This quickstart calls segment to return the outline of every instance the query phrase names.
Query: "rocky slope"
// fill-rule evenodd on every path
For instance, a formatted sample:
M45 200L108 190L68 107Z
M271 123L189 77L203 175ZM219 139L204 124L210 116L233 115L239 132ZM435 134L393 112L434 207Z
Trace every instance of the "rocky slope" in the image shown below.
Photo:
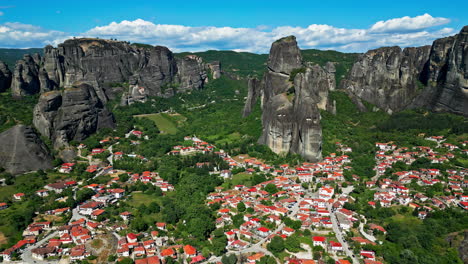
M319 109L328 109L331 105L328 99L328 92L335 88L334 68L331 64L324 68L317 65L304 65L301 54L294 36L290 36L276 41L272 44L267 65L267 70L261 81L254 79L249 80L249 92L243 114L246 117L251 111L259 95L262 101L262 119L263 131L258 143L268 145L275 153L285 153L290 152L299 154L309 160L316 161L321 159L321 137L320 114Z
M9 173L16 174L43 169L48 169L52 167L52 158L46 146L32 128L22 125L17 125L0 134L0 166L4 168Z
M402 50L398 47L387 47L371 50L362 55L353 66L348 76L342 83L343 88L357 97L369 102L390 113L403 110L408 108L423 107L436 111L450 112L462 115L468 116L468 71L467 67L468 59L468 26L465 26L459 34L451 37L435 40L432 46L426 46L414 48L406 48Z
M93 87L82 82L62 91L55 90L41 94L38 102L34 109L34 114L33 121L34 125L42 135L52 139L55 148L67 146L69 141L74 140L82 140L94 133L99 129L105 127L114 127L114 120L113 116L106 108Z

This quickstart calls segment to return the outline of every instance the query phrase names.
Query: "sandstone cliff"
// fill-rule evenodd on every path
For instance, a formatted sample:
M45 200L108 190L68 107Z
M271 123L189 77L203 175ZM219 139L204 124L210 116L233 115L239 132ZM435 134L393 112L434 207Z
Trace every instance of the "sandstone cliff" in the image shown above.
M331 104L328 99L328 91L335 89L334 65L327 65L325 69L317 65L307 65L303 63L301 54L294 36L290 36L276 41L272 45L267 65L267 71L264 75L262 81L254 79L249 80L249 91L243 114L245 116L249 114L256 102L258 96L262 99L262 119L263 131L258 143L268 145L275 153L285 153L290 152L299 154L308 160L316 161L321 159L321 146L322 142L319 109L328 109Z
M106 102L111 91L106 90L107 84L127 82L131 79L135 80L137 85L144 88L145 95L152 96L161 96L168 97L180 92L202 88L207 78L206 70L208 66L197 56L191 56L178 60L168 48L160 46L150 47L141 47L137 45L132 45L127 42L86 38L67 40L56 48L50 46L44 47L44 57L26 55L23 59L17 62L13 79L12 90L15 97L49 91L59 87L69 87L78 82L85 82L93 86L101 101Z
M206 69L211 68L213 72L213 78L218 78L221 73L220 64L215 62L209 65L205 64L200 57L192 55L177 60L168 48L160 46L151 47L141 47L137 45L132 45L127 42L89 38L67 40L56 48L50 46L46 46L42 57L37 54L33 55L25 55L23 59L18 61L12 75L6 66L0 63L0 91L11 86L13 96L18 97L41 93L40 99L35 108L34 117L34 124L43 135L53 140L55 148L66 145L71 140L80 140L85 138L101 127L113 126L113 120L112 115L104 106L110 98L115 98L124 92L121 100L123 105L138 101L144 101L149 96L171 97L175 94L203 88L208 78ZM125 92L123 87L117 84L127 83L131 86Z
M406 48L402 50L398 47L387 47L371 50L362 55L352 68L348 76L342 83L343 88L349 93L378 107L390 113L410 108L424 107L436 112L448 112L468 116L468 71L467 67L468 59L468 26L464 26L460 33L454 36L435 40L431 46L427 46L412 48Z
M4 92L6 89L10 87L12 78L12 74L8 67L4 62L0 61L0 92Z
M17 125L0 134L0 166L4 168L8 172L14 174L18 174L30 171L35 171L35 170L52 168L52 158L46 146L32 128L22 125Z
M343 81L343 87L353 93L358 97L373 104L382 109L390 113L403 110L419 93L422 85L419 81L419 74L423 69L429 55L430 50L430 46L415 48L406 48L402 50L400 47L387 47L371 50L362 55L352 68L347 79Z
M64 91L52 91L41 94L39 101L35 107L33 121L34 125L42 135L52 139L55 148L67 146L69 141L74 140L82 140L94 133L99 129L105 127L114 127L114 116L107 110L103 103L99 98L94 88L88 84L82 83L65 89Z
M421 74L422 81L427 87L420 97L415 100L413 106L424 106L436 111L443 111L468 116L468 26L465 26L460 33L454 36L436 40L432 45L430 55L424 69Z

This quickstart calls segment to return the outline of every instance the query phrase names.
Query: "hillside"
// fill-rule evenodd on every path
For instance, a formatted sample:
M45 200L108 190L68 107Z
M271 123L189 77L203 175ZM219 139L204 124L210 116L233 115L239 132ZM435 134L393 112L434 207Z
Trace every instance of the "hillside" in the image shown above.
M245 77L250 75L261 76L265 68L266 63L268 59L268 54L257 54L245 52L221 51L210 50L210 51L190 53L190 52L177 53L176 56L181 57L192 54L202 57L206 61L221 61L222 69L227 73L237 75L241 77ZM329 61L335 63L337 73L336 76L338 82L345 77L346 73L351 69L352 65L356 60L359 54L357 53L345 53L334 51L325 51L313 49L306 50L302 50L302 54L304 61L318 64L322 66Z

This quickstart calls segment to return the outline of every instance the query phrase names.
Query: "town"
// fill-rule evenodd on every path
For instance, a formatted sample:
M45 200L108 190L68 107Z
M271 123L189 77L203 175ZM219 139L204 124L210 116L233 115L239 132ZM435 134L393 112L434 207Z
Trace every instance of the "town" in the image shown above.
M124 160L140 163L149 162L142 154L114 151L122 141L130 140L131 144L140 144L149 138L141 131L133 129L126 136L101 139L99 147L91 148L81 143L77 147L79 157L75 163L63 163L55 168L56 180L28 193L14 193L8 200L0 201L0 213L5 213L32 199L42 202L44 206L22 232L21 238L12 246L4 250L0 255L6 263L209 263L229 263L233 257L244 263L300 263L373 264L384 263L385 258L372 247L383 242L387 234L384 222L370 212L388 213L387 208L393 208L404 214L411 214L421 220L431 217L434 212L448 208L468 211L467 179L468 169L464 168L443 170L427 168L426 164L442 164L459 155L467 155L467 141L449 145L441 136L426 136L427 146L401 147L393 142L375 143L375 175L371 180L350 174L352 148L336 141L336 151L317 163L285 164L272 165L247 154L231 155L214 145L195 136L187 136L167 154L168 158L185 160L189 157L211 157L206 160L184 165L194 169L207 170L222 183L205 196L205 205L213 210L215 230L207 235L209 247L198 247L181 238L179 225L184 225L185 220L174 223L156 221L149 224L141 219L161 219L164 197L170 197L178 192L177 185L169 179L165 179L158 170L138 172L114 168L115 164ZM421 163L418 169L406 169L417 163Z

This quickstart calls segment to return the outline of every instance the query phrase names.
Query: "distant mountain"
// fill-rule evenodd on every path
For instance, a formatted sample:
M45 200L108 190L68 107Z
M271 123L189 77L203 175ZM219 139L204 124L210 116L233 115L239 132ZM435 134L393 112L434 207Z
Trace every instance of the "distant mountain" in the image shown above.
M24 54L31 54L38 53L42 55L43 53L43 49L41 48L18 49L16 49L0 48L0 61L2 61L6 63L10 69L11 70L13 71L15 66L16 61L22 59Z

